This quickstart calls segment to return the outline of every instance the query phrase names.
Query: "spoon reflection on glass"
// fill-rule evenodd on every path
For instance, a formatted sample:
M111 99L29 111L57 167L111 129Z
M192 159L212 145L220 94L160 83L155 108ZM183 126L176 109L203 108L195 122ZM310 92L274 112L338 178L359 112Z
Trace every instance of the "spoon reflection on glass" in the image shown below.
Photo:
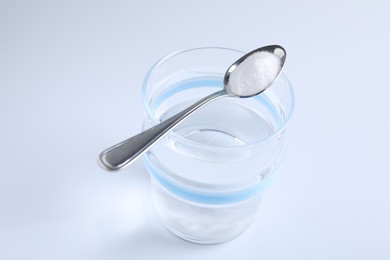
M195 111L210 102L225 96L245 98L260 94L274 82L283 68L286 57L286 52L283 47L276 45L270 45L252 51L246 54L231 65L227 70L224 76L224 88L202 99L191 106L151 128L141 133L111 147L105 150L100 154L99 159L100 165L105 169L111 171L120 169L130 164L148 150L155 143L167 134L178 124Z

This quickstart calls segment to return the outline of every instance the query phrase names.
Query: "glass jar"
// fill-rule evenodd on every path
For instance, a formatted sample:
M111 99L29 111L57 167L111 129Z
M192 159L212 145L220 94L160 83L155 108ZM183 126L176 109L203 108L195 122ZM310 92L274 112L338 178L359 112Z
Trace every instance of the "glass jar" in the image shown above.
M281 74L275 83L260 95L249 98L238 98L226 97L212 102L199 110L182 122L169 134L143 156L145 165L151 175L153 200L157 211L167 228L176 235L188 241L204 244L211 244L227 242L243 233L253 222L264 191L275 175L276 170L281 163L285 147L284 137L285 129L294 108L294 97L292 88L285 75ZM233 49L218 47L206 47L175 52L159 60L151 69L145 78L142 95L144 108L147 116L144 123L144 130L157 124L206 96L223 88L223 79L226 69L245 53Z

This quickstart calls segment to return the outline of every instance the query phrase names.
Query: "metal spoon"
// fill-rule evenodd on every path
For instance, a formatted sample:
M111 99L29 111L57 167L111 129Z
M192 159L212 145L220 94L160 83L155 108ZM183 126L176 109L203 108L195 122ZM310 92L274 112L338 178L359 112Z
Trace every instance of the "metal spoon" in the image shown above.
M274 82L282 70L286 56L286 52L283 47L276 45L270 45L252 51L246 54L231 65L227 70L224 77L224 89L216 92L206 97L175 115L153 127L141 133L111 147L103 151L99 157L99 162L104 169L111 171L118 170L130 164L148 150L155 143L163 137L178 124L195 111L210 102L225 96L245 98L260 94ZM256 90L252 88L249 92L247 91L243 94L235 89L234 86L229 85L229 80L231 75L237 68L241 64L250 57L259 52L268 52L273 54L280 59L280 66L279 71L275 74L274 78L268 79L264 85ZM262 68L265 66L259 66Z

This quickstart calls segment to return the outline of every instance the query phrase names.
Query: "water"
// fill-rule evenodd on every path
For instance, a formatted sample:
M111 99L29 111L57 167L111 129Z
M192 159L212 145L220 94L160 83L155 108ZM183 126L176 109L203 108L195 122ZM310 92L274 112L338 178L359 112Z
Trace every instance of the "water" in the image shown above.
M218 243L225 242L241 234L252 222L261 199L262 192L269 182L267 175L279 164L284 144L277 138L271 138L280 127L281 117L278 109L268 96L262 94L251 98L222 98L206 105L179 124L172 133L156 144L146 156L145 163L152 176L153 198L157 210L168 229L180 237L199 243ZM166 83L168 87L153 99L150 106L157 118L166 119L206 96L223 88L222 77L193 77L174 84Z

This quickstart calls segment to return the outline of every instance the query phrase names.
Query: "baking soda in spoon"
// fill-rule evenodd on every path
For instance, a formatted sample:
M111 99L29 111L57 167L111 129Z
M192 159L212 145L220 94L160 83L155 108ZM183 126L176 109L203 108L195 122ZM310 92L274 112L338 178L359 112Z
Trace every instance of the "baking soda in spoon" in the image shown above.
M273 82L280 72L282 64L281 58L285 55L284 51L281 49L275 49L274 52L264 51L257 52L249 56L232 71L229 78L229 83L226 87L226 91L235 95L242 96L252 96L262 92Z

